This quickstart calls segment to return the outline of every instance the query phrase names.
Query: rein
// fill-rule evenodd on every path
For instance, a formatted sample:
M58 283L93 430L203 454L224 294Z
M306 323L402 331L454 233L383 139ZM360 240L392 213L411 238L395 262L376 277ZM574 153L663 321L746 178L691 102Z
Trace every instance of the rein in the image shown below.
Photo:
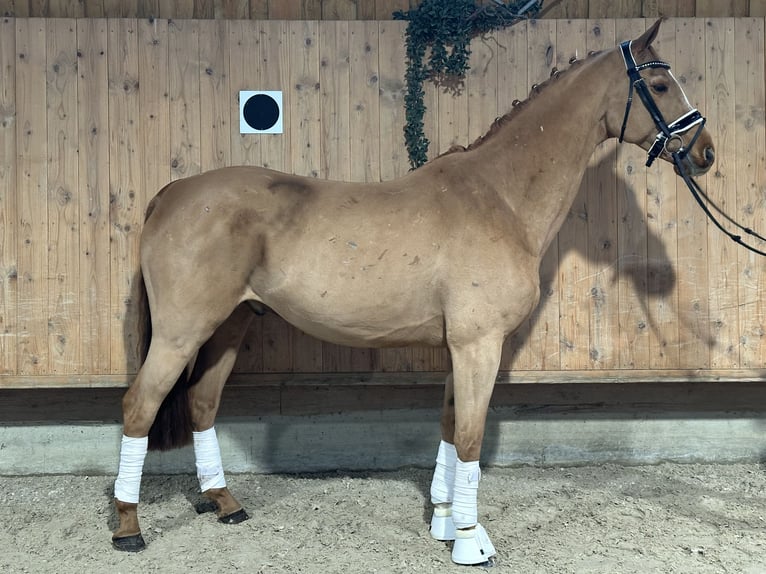
M757 254L766 256L766 252L745 243L740 235L728 231L712 213L710 206L724 219L747 234L762 241L766 239L755 231L736 222L712 201L692 178L683 162L702 131L707 120L694 108L668 125L664 119L639 71L649 68L658 68L671 69L669 64L659 60L653 60L637 65L632 54L630 40L619 45L630 81L630 87L619 141L622 142L632 103L634 88L637 92L659 131L648 152L648 157L645 165L649 167L660 154L664 152L672 157L673 162L692 195L703 211L716 227L736 243ZM697 125L697 130L688 145L684 147L681 135Z

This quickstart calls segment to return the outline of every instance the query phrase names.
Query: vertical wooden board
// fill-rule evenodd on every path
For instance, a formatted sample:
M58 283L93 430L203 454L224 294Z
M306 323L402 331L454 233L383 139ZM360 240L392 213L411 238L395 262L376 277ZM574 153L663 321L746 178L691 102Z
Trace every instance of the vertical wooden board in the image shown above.
M88 374L105 374L110 372L111 360L110 266L109 191L109 92L107 62L107 20L90 18L77 20L78 122L80 227L79 232L80 318L81 372Z
M303 0L270 0L268 7L268 17L272 20L300 20L303 16L302 4Z
M168 23L169 36L169 96L172 178L176 179L201 173L201 127L199 33L200 22L196 20L173 20Z
M264 89L283 91L283 103L284 133L263 138L259 142L263 166L292 173L291 127L292 83L290 68L290 46L291 40L290 23L276 20L257 22L260 41L260 60L255 78ZM257 344L255 338L251 337L253 327L258 328L257 324L261 322L261 334L257 339L262 341L263 369L267 372L288 372L293 370L293 328L285 321L274 313L267 313L260 321L256 319L247 338L247 344Z
M735 71L735 124L735 183L729 182L730 192L736 199L736 219L740 224L764 232L764 193L766 189L766 137L764 133L764 110L766 106L766 96L764 92L764 19L744 18L735 20L735 52L738 56ZM766 357L766 278L766 258L742 248L737 248L739 277L738 288L740 363L741 368L762 368ZM753 245L762 250L766 249L766 244L747 237L747 243Z
M321 22L319 26L320 47L320 68L319 72L320 94L320 177L335 180L346 181L350 179L350 133L349 116L350 83L349 68L350 63L349 42L349 31L348 22Z
M407 11L410 7L410 0L375 0L375 18L378 20L391 20L393 12L401 10Z
M380 84L378 23L374 21L357 21L349 24L349 156L350 162L349 177L351 181L376 182L381 180L380 161ZM350 366L353 371L373 371L379 363L380 350L352 348L349 356Z
M439 151L438 155L446 152L454 146L464 147L470 144L468 133L468 99L462 82L457 86L446 86L442 84L438 84L437 88L439 92L438 101L438 108L439 126L438 131Z
M643 4L642 0L589 0L589 10L588 17L592 19L619 18L635 18L644 16L642 12Z
M192 18L197 19L210 19L214 17L214 0L194 0L193 12L192 13Z
M323 0L321 7L321 20L356 20L358 16L357 13L358 0Z
M405 118L403 101L404 93L405 57L403 29L399 22L381 21L379 25L380 113L380 175L382 181L389 181L402 176L408 171L409 167L403 136ZM384 371L396 372L413 370L415 356L417 356L419 369L430 369L431 351L420 348L400 347L379 350L380 369Z
M139 36L138 49L140 81L139 106L141 111L142 165L142 184L147 202L171 180L171 172L169 86L169 41L168 21L163 19L137 21Z
M678 259L676 270L678 297L679 353L678 368L710 368L710 324L709 320L707 219L681 180L676 180L677 209L679 214L677 251ZM680 83L692 106L697 107L704 115L708 114L705 90L706 61L705 22L701 19L688 18L675 20L676 36L676 51L673 65ZM701 177L700 183L706 187L705 179Z
M748 15L749 9L749 0L696 0L696 9L695 16L699 18L741 17Z
M589 291L587 254L588 250L588 210L586 188L586 181L582 182L581 188L558 235L560 312L561 368L567 370L588 368L590 363L589 320ZM583 56L587 49L587 20L568 20L558 22L555 56L556 64L566 65L570 58Z
M113 18L136 17L136 0L131 0L124 2L121 0L89 0L85 8L86 17L99 17Z
M30 16L29 11L29 4L28 0L0 0L0 15L9 17L26 18Z
M514 101L526 99L529 89L527 74L528 60L528 38L527 33L528 27L537 29L542 27L549 22L542 23L522 21L508 28L495 31L493 35L497 53L497 111L499 116L509 113L512 109Z
M678 293L676 280L678 264L678 217L676 191L676 175L672 167L665 161L657 160L647 171L647 297L649 321L650 357L650 366L654 369L674 368L679 362ZM661 27L659 34L653 45L662 59L670 63L676 73L674 58L676 50L676 26L666 24ZM674 118L665 118L670 122Z
M269 15L269 0L249 0L249 18L255 20L264 20L268 19Z
M497 63L496 98L498 115L504 115L511 112L515 100L523 101L527 96L529 86L527 82L527 50L528 46L527 35L527 22L523 21L508 28L495 31L492 37L497 51ZM536 368L532 365L539 365L538 357L531 340L531 331L534 321L530 318L518 331L507 338L504 345L500 368L502 370ZM542 307L538 306L537 313Z
M737 204L736 194L735 85L736 55L734 49L734 19L711 19L706 21L706 78L708 128L713 136L716 147L716 168L707 177L706 189L709 197L726 213L735 213ZM708 226L709 293L712 346L711 353L711 369L739 367L738 272L738 246L713 226Z
M541 265L540 274L541 302L525 325L521 329L506 340L501 367L505 370L513 368L520 369L528 368L557 370L561 367L559 289L558 266L559 258L558 243L554 241L544 256ZM515 50L519 50L517 79L512 89L515 95L513 99L525 100L529 93L530 86L543 81L549 76L551 68L556 65L557 20L529 21L526 25L526 34L522 37L516 37L513 44ZM498 69L502 71L502 64Z
M48 299L45 312L48 328L49 374L74 374L80 372L80 319L81 315L79 284L79 196L81 192L78 170L78 129L76 31L75 20L59 18L46 20L47 132L48 162L47 166L48 202Z
M194 17L195 3L196 0L162 0L159 4L160 11L159 16L164 19L189 19Z
M229 151L231 165L262 165L261 145L264 135L239 133L239 94L240 90L277 89L273 86L265 86L261 78L261 72L263 68L261 48L263 34L260 23L253 20L234 20L226 22L226 55L222 58L228 68L225 73L229 90L229 94L217 94L221 99L222 112L229 127ZM258 373L264 371L263 328L266 317L256 317L251 323L240 348L233 371L237 373ZM207 51L201 47L201 55ZM220 69L217 75L224 76Z
M200 166L202 171L231 165L231 132L238 129L238 124L231 124L231 105L229 75L227 22L223 20L200 20L199 38L200 130Z
M410 170L403 138L405 120L404 100L405 88L404 79L406 68L406 57L404 43L404 28L400 22L384 21L379 24L379 44L380 74L379 79L380 101L380 176L383 181L391 180L405 175Z
M48 0L48 8L47 13L43 15L48 18L81 18L85 16L84 6L84 2L79 0Z
M496 38L478 36L471 41L471 53L469 59L469 69L466 75L466 89L468 101L468 128L467 141L472 142L487 132L498 115L498 53L499 47Z
M18 200L18 300L18 370L20 375L40 375L48 373L49 363L47 348L47 292L48 234L47 191L46 76L44 72L46 65L46 38L45 21L41 19L16 19L16 106L16 123L17 157L16 188Z
M355 181L376 182L381 180L380 122L379 57L379 39L377 22L357 22L350 25L349 45L350 61L350 145L351 161L350 180Z
M749 11L748 15L751 17L762 17L766 16L766 0L750 0L749 5Z
M291 80L290 48L291 38L289 23L276 21L259 23L259 30L261 57L257 78L265 90L283 90L283 116L285 123L283 134L267 137L261 141L263 166L283 171L292 172L292 142L290 124L291 119L290 112L293 100Z
M298 174L317 178L320 168L320 143L321 139L320 116L319 47L319 30L317 22L297 21L290 23L290 66L291 86L290 125L292 148L292 169ZM293 329L293 369L298 372L322 372L322 343L297 329Z
M259 135L239 133L239 92L243 90L275 90L280 88L265 83L262 79L262 68L268 63L262 62L261 45L265 38L260 25L257 21L228 21L229 69L228 73L231 92L228 104L230 112L229 122L232 127L230 141L231 165L262 165L261 149L264 137Z
M213 17L216 19L231 20L237 20L248 19L250 16L249 0L214 0L213 13Z
M9 18L1 18L0 23L0 375L17 375L17 369L17 249L17 220L18 202L16 180L17 153L16 148L16 50L15 21Z
M129 19L109 19L108 24L108 35L109 135L110 279L111 352L111 374L137 372L139 358L137 337L139 332L138 316L132 300L136 270L139 264L138 243L140 230L143 220L144 201L141 178L141 146L139 95L138 46L136 21Z
M137 0L136 17L140 19L154 20L160 18L160 4L162 0Z
M553 20L558 19L583 19L588 17L589 13L589 0L565 0L561 2L545 15L545 19L549 19Z
M650 361L649 324L648 324L646 263L647 258L646 201L646 152L638 146L627 142L618 146L616 164L617 180L618 242L617 289L618 293L620 350L619 367L629 369L648 368ZM632 19L615 22L615 39L617 43L639 37L645 30L645 20ZM641 105L635 100L634 105Z
M617 212L615 164L617 141L608 140L597 147L592 156L585 174L587 215L587 281L583 282L586 290L589 307L589 347L590 369L612 369L618 367L619 351L619 300L612 282L615 265L617 261ZM587 26L586 48L588 52L610 49L615 45L614 20L588 20Z
M320 94L320 123L321 127L320 154L320 178L345 181L350 180L349 95L349 27L347 22L325 21L319 24L319 49L320 65L319 72ZM351 371L351 348L324 342L322 366L326 372L344 372Z
M644 16L653 18L662 16L667 17L694 17L696 10L696 0L655 0L656 10L650 10L644 9ZM651 2L645 1L645 6Z

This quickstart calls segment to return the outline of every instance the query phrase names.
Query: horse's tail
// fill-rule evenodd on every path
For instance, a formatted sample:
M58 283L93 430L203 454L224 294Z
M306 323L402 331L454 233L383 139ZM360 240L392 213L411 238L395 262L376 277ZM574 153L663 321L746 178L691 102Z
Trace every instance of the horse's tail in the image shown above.
M192 442L192 422L189 395L190 382L189 369L184 369L168 395L164 399L149 430L148 443L149 450L156 450L165 451L186 446ZM139 323L141 331L140 358L142 363L146 360L152 335L151 311L148 302L147 294L143 276L140 271L136 283L139 292L137 299L138 303ZM147 209L146 220L150 217L156 202L168 186L165 186L150 203Z

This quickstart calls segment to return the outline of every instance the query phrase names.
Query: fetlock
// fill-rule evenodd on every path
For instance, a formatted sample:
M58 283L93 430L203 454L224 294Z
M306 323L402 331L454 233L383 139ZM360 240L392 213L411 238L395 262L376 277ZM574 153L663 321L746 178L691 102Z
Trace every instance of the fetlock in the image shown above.
M215 511L218 518L224 518L242 510L242 506L231 494L227 487L221 488L210 488L202 493L204 497L214 503L216 507Z
M117 529L113 534L113 539L139 535L140 531L137 512L138 503L128 503L115 499L115 505L119 520L119 525Z

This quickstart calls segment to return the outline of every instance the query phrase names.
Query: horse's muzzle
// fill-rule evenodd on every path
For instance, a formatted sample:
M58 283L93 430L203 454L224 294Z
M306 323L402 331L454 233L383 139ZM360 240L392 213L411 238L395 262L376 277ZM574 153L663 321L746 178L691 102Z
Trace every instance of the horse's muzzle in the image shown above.
M682 163L689 176L694 177L702 175L708 172L715 162L715 150L712 143L707 143L701 146L697 146L689 153L682 158ZM676 173L680 175L677 166L674 167Z

